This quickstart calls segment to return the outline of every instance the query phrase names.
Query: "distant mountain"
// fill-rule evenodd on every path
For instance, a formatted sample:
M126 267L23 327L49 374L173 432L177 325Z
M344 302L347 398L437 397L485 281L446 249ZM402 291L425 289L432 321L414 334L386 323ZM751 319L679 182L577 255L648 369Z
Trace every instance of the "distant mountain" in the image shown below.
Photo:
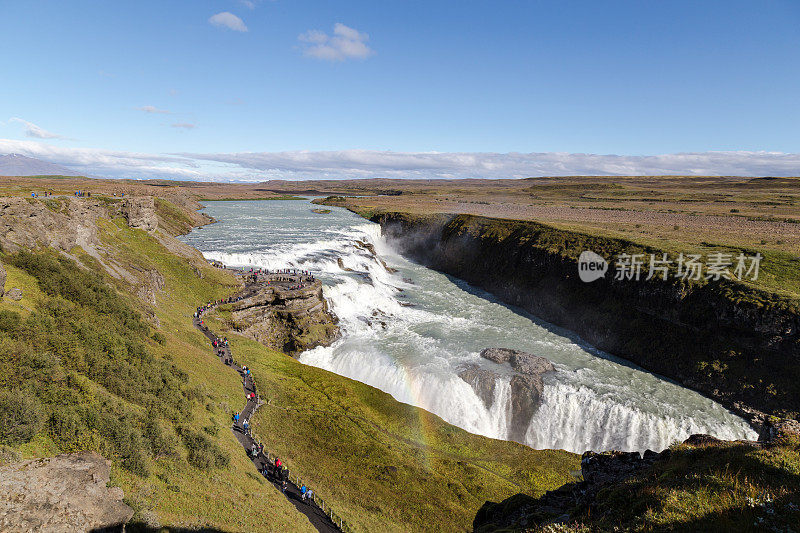
M25 176L48 175L79 176L80 174L59 165L17 154L9 154L7 155L0 155L0 176Z

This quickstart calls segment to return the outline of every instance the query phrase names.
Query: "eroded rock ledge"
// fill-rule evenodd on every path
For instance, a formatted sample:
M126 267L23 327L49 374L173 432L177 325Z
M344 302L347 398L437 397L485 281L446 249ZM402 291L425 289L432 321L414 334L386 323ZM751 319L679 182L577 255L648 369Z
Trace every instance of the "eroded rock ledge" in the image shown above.
M264 281L247 283L241 295L241 299L231 304L226 326L259 342L268 347L294 356L305 350L332 343L339 335L338 320L329 310L323 295L321 281L315 280L303 284L303 288L290 288L283 284L268 284Z
M80 532L98 530L121 530L133 515L134 510L122 502L124 492L118 487L107 487L111 463L93 451L74 454L64 454L53 457L20 462L0 467L0 530L6 532Z
M142 196L140 197L130 197L123 200L121 208L121 213L126 219L130 227L141 229L147 231L154 231L158 226L158 219L156 215L154 200L152 196Z

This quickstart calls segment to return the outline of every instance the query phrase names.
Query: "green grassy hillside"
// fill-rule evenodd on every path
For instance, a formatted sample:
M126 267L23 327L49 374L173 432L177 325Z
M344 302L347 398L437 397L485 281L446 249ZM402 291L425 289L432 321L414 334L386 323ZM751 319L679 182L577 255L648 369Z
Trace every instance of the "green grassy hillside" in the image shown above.
M161 230L153 234L129 227L122 217L98 219L100 244L90 255L80 248L71 249L69 258L48 249L0 254L8 275L5 288L22 288L22 300L0 299L0 462L91 449L112 459L112 482L125 490L125 501L136 510L131 531L146 527L207 528L229 531L312 531L311 526L273 486L260 478L230 431L230 415L244 404L239 375L220 364L203 336L191 326L191 317L196 305L234 293L240 285L233 275L208 266L198 255ZM360 531L445 529L463 531L486 498L523 491L534 495L568 481L579 460L576 455L555 451L537 452L519 445L473 436L362 384L302 364L249 340L234 339L234 354L254 369L261 390L271 403L260 410L254 426L262 439ZM189 215L176 205L160 200L157 205L160 224L173 231L186 226Z
M0 258L8 271L7 287L23 288L23 299L17 302L4 298L0 307L0 415L4 422L0 437L3 461L89 449L96 450L112 460L112 482L124 488L127 502L136 510L134 525L216 528L229 531L260 530L313 530L278 491L258 477L228 428L229 413L243 401L238 376L216 371L204 338L191 327L190 318L195 305L208 295L220 297L236 286L234 280L211 268L203 268L199 277L185 260L169 252L154 236L127 227L122 220L101 222L103 237L117 262L135 270L156 267L166 280L153 311L158 320L145 319L147 308L128 294L126 282L109 279L97 262L77 249L74 254L84 260L80 264L50 252L5 254Z
M723 443L711 446L678 445L673 447L671 456L631 479L602 491L598 496L595 514L585 513L575 521L589 531L714 531L719 532L760 530L769 531L789 531L800 522L800 442L788 440L777 445L760 448L740 443Z

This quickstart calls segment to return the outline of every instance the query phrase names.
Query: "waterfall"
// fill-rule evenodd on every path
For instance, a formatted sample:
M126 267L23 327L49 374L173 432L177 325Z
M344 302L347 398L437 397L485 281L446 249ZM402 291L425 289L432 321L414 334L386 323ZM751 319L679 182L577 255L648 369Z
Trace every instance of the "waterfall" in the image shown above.
M561 448L579 453L589 449L660 450L695 433L708 433L724 439L755 438L755 432L741 419L714 402L676 384L616 361L553 327L543 325L463 283L415 264L398 255L381 236L379 226L340 212L334 217L298 215L294 221L286 215L230 212L211 212L216 218L234 221L227 229L224 224L208 226L202 232L203 241L195 243L207 257L235 266L249 266L273 269L291 267L312 270L323 282L330 307L339 319L343 336L331 346L315 348L300 355L301 361L365 383L389 393L399 401L419 406L470 432L501 439L508 439L511 408L510 370L480 358L479 352L486 347L505 347L523 350L551 359L558 371L545 376L542 401L526 432L525 443L535 448ZM468 363L497 372L493 400L489 408L457 373ZM273 219L281 222L264 229Z

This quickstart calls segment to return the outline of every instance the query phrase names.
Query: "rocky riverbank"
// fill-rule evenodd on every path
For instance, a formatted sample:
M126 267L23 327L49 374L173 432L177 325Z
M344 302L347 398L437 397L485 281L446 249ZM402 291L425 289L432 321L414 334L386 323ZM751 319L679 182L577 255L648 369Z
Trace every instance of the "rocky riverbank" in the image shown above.
M586 284L578 278L577 258L582 251L591 250L608 258L622 252L651 254L659 252L624 241L559 230L535 223L485 218L466 215L443 215L421 216L398 213L372 214L370 219L381 224L384 235L402 253L427 266L458 277L493 293L503 301L523 308L552 323L572 330L599 348L632 361L646 369L671 378L714 399L760 426L767 415L796 417L800 409L800 313L795 302L726 280L695 284L679 280L619 281L610 276Z

